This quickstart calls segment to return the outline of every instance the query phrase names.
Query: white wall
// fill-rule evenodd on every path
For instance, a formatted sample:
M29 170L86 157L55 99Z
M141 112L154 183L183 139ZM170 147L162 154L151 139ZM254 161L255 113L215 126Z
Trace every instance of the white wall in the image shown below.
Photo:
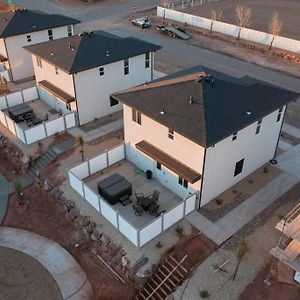
M11 71L12 75L14 81L22 79L29 77L34 76L34 72L31 59L31 54L27 50L23 49L23 47L47 41L49 40L48 34L48 30L49 29L45 30L9 37L5 39L8 53L8 58L10 62ZM67 30L67 26L63 26L61 27L53 28L53 38L57 39L69 36L68 35ZM31 42L27 42L27 35L31 35Z
M135 148L135 144L143 140L145 140L184 164L201 174L203 165L204 153L204 148L175 132L174 133L174 140L168 138L168 128L162 125L148 117L142 114L141 121L141 126L132 120L132 109L128 106L124 105L123 109L124 123L124 137L126 145L126 152L128 159L144 170L150 169L157 180L181 197L186 197L190 192L194 192L200 190L201 184L201 180L200 180L193 184L189 183L187 189L178 184L178 175L168 169L163 165L160 171L156 167L156 162Z
M104 65L104 75L99 77L99 67L84 71L74 75L75 81L76 93L80 125L94 120L122 109L122 105L119 104L110 108L110 94L120 91L127 88L132 87L145 82L151 81L151 62L149 68L145 69L145 54L143 54L135 57L129 58L129 74L124 76L124 64L123 60L106 65Z
M5 57L7 58L7 53L6 51L4 39L1 38L0 41L0 54Z
M165 9L162 7L157 7L157 15L161 17L165 17L168 19L194 26L210 30L210 19L205 18L169 9ZM265 45L269 46L272 39L272 34L267 33L246 28L243 28L241 32L241 39L243 39L259 43ZM277 36L273 44L273 47L297 53L300 53L300 41L279 36ZM237 37L239 29L239 27L235 25L216 21L213 26L213 31Z
M274 157L276 146L282 123L284 112L282 112L281 121L276 123L278 112L278 110L265 117L262 121L260 133L255 135L257 122L249 126L238 132L237 139L232 142L232 135L218 143L213 147L208 148L206 153L204 174L203 175L203 186L201 200L201 207L235 184L253 172ZM242 172L234 178L234 172L236 163L244 158L244 167Z

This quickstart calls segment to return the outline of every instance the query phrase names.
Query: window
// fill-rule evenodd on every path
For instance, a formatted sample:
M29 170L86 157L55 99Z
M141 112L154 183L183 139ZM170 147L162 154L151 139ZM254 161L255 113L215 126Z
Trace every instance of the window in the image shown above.
M54 30L50 29L49 28L48 33L49 40L53 40L53 31Z
M157 162L156 164L156 168L159 170L161 170L161 163Z
M115 106L119 104L119 101L118 101L114 99L110 98L110 107L111 107Z
M168 135L169 139L172 139L173 141L174 137L174 131L169 128L168 131Z
M149 68L150 66L150 53L148 52L149 53L145 53L145 68Z
M127 58L125 59L124 60L124 75L128 75L129 73L129 59Z
M104 75L104 67L100 67L99 70L99 75L102 76Z
M58 74L58 69L59 68L55 67L55 74L58 75L59 73Z
M277 121L278 123L281 119L281 115L283 111L283 107L282 106L279 110L277 117L276 123Z
M255 135L259 134L261 126L262 120L261 118L260 120L258 120L255 134L257 134Z
M178 183L184 187L184 188L188 188L188 184L187 180L186 180L179 176L178 179Z
M68 36L72 36L72 25L68 25L67 28L67 32Z
M237 134L239 133L235 132L232 136L232 141L235 141L237 138Z
M234 174L234 177L238 175L242 172L244 164L244 159L241 160L236 163Z
M140 125L141 125L141 112L138 111L134 109L132 109L132 120Z
M36 58L37 64L38 67L42 68L42 62L41 58L37 56Z
M31 35L27 35L27 42L31 42L32 40Z

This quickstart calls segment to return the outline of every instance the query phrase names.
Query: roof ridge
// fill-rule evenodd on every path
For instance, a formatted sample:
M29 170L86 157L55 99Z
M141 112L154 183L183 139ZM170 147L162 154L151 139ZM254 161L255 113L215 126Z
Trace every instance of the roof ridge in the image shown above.
M77 49L73 50L77 52L76 53L74 57L70 67L69 68L68 72L71 74L72 74L74 65L78 55L81 43L82 43L82 39L83 39L85 35L81 35L80 34L76 35L71 36L71 38L74 37L78 37L80 40L79 45L78 43Z

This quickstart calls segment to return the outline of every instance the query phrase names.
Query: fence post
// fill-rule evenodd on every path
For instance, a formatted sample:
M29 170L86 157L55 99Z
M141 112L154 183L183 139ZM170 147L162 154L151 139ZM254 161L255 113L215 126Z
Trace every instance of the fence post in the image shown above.
M107 166L109 166L109 162L108 151L109 150L105 149L106 156Z
M85 194L84 184L82 180L81 181L81 182L83 194L84 199L87 201Z
M6 93L4 96L6 103L8 109L9 107L9 105Z
M67 125L65 117L67 115L63 114L64 128L66 131L67 129Z
M139 249L141 247L140 242L140 229L138 229L137 232L137 245Z
M88 168L88 172L89 176L91 175L90 164L90 160L87 161Z
M24 95L23 94L23 90L19 90L21 91L22 100L24 104L25 102Z
M162 221L161 226L161 232L163 232L164 226L164 213L162 213L162 218L161 216Z
M186 200L188 199L184 199L183 212L183 217L185 217L186 209Z
M119 231L119 213L120 212L116 211L117 223L117 228Z
M43 123L44 129L46 137L48 137L46 126L44 121Z
M99 212L102 216L101 208L101 204L100 197L98 194L98 202L99 208Z

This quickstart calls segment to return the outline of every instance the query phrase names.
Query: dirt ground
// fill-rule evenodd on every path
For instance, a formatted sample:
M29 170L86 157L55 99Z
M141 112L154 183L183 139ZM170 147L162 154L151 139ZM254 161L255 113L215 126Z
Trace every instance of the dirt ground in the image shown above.
M123 284L110 275L90 254L88 250L75 248L73 244L72 239L77 232L76 225L71 221L67 219L63 207L57 203L45 192L35 187L31 187L25 190L24 205L19 205L18 201L14 195L10 197L7 214L2 225L5 226L19 228L31 231L53 240L61 245L72 255L81 266L86 273L95 293L95 299L107 300L132 299L135 289L128 284Z
M274 11L278 11L279 15L283 22L283 26L281 36L296 39L300 39L299 23L300 3L298 0L257 0L219 0L221 1L209 3L201 6L190 7L183 10L185 12L207 18L210 18L212 9L220 9L223 13L220 21L232 24L236 24L236 19L235 10L236 6L240 4L251 8L252 13L251 16L251 23L249 28L265 32L269 32L268 25Z
M270 164L265 164L267 165L261 167L241 181L221 194L217 197L204 206L201 210L202 214L214 222L223 216L235 207L237 206L257 192L260 189L280 175L282 173L279 169L275 167Z
M272 281L272 285L270 287L265 284L264 280L268 275L270 269L271 261L269 261L265 266L259 273L253 282L244 290L239 299L242 300L279 300L283 299L288 300L293 300L300 299L300 287L296 285L292 285L281 283L279 283L276 279Z
M37 261L33 258L21 252L8 248L0 247L0 283L1 299L10 300L20 299L25 300L37 300L41 299L46 300L58 300L62 299L60 290L56 282L49 272Z
M11 160L7 159L6 155L0 147L0 172L5 176L7 180L12 181L18 178L18 166L10 161Z

